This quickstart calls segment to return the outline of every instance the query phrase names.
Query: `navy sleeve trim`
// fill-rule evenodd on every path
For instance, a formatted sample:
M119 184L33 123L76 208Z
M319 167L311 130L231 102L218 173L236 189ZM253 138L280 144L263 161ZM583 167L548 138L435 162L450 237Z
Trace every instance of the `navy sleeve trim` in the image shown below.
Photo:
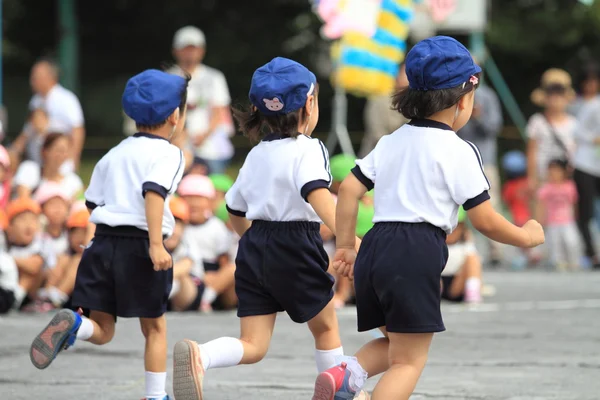
M246 212L244 212L232 209L227 205L226 204L226 208L229 214L239 217L246 217Z
M491 186L489 181L484 171L482 159L479 151L476 145L466 140L464 141L468 144L469 144L473 151L474 151L479 163L480 168L483 175L487 183L489 188L491 189Z
M490 199L490 196L487 190L485 191L473 198L466 201L463 205L464 210L466 211L471 209Z
M351 171L354 176L366 187L368 191L372 190L374 187L374 182L372 181L367 177L363 174L359 166L357 164Z
M162 186L154 182L145 182L142 186L142 194L145 198L146 192L150 191L154 192L158 194L165 200L168 194L168 190Z
M90 201L86 200L85 203L86 207L91 210L93 210L98 207L98 205Z
M308 197L310 193L317 189L324 188L329 189L329 182L324 180L316 180L308 182L302 187L300 192L303 199L307 202L308 202Z

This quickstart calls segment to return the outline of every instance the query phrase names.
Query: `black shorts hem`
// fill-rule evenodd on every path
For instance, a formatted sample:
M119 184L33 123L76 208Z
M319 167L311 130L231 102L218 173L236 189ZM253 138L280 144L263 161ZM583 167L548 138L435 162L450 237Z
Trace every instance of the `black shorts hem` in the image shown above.
M135 311L131 311L122 313L118 313L117 316L121 318L159 318L163 316L166 312L166 308L157 312L153 312L141 311L139 312Z
M90 303L78 302L72 302L73 307L71 307L75 310L76 310L80 308L84 310L88 315L93 311L101 312L112 315L114 317L115 321L117 320L117 316L114 310L109 310L104 307L101 307Z
M364 325L358 327L358 332L363 332L381 328L382 326L385 327L386 331L392 333L435 333L442 332L446 330L445 325L434 325L412 326L393 326L385 323L381 325L377 324Z
M332 289L327 299L322 302L317 306L310 311L299 316L295 316L288 314L294 323L305 323L311 320L315 317L330 303L334 296L334 292Z
M285 310L279 309L269 309L271 310L265 309L248 310L240 309L238 307L237 316L239 318L248 317L252 316L267 315L276 314L280 312L283 312Z

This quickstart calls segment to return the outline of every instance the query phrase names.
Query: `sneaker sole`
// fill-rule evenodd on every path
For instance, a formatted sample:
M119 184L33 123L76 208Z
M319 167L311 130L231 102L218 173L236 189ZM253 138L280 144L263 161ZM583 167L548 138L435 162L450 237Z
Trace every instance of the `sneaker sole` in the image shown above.
M69 336L71 330L75 324L75 318L72 312L65 310L60 310L49 323L34 340L30 348L30 359L33 365L39 369L45 369L50 365L56 356L62 349Z
M200 354L197 344L189 340L183 340L176 343L174 350L174 361L173 384L173 388L175 399L180 400L203 400L202 389L202 383L204 371L198 371L195 360L199 360Z
M334 377L330 373L324 372L319 374L315 382L315 387L313 396L312 400L333 400L336 392L336 385Z

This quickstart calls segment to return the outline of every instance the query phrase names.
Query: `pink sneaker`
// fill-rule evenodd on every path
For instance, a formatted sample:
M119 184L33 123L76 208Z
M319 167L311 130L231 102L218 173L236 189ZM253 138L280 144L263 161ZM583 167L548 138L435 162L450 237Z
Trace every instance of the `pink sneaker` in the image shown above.
M467 303L475 304L477 303L481 303L482 301L481 291L480 290L471 288L472 289L466 289L465 292L464 301Z
M173 387L174 395L177 400L203 400L203 381L205 372L201 361L200 350L196 342L186 339L176 343L174 350L174 356Z

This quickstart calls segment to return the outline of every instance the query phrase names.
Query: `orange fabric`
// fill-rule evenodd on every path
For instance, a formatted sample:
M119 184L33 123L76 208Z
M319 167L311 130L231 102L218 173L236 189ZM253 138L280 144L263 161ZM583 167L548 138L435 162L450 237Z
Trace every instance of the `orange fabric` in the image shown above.
M32 199L27 197L23 197L12 201L8 205L6 211L8 221L10 222L13 218L22 213L27 211L32 212L35 214L41 214L41 209L39 204Z
M189 208L186 202L182 199L178 197L172 197L170 200L170 209L174 217L181 220L185 223L189 223Z
M78 211L71 213L67 221L66 225L68 229L77 228L87 228L89 221L89 212L86 210L78 210Z

